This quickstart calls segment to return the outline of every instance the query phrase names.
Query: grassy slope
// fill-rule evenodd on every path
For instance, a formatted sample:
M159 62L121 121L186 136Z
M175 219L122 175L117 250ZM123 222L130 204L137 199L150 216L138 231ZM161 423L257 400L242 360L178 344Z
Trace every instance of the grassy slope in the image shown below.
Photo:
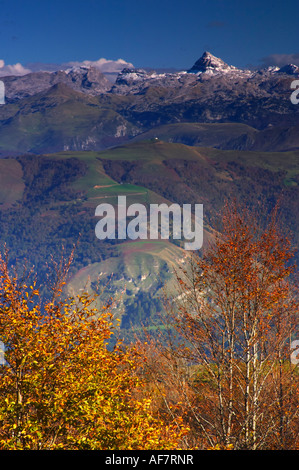
M253 137L259 132L255 129L247 125L239 123L178 123L174 124L167 124L152 129L134 138L133 141L137 141L151 139L157 137L163 141L173 143L183 143L189 145L197 145L210 147L217 147L222 146L232 140L245 135L249 137Z
M284 180L284 185L297 185L295 179L299 172L299 150L284 152L259 152L226 150L218 151L215 149L204 149L203 151L206 156L219 162L226 162L235 161L244 166L257 167L274 172L285 172L286 176Z
M83 289L91 294L94 289L94 283L99 285L102 292L100 302L107 301L112 297L114 302L114 312L119 319L124 312L124 302L133 297L140 291L151 293L152 298L163 298L163 290L165 287L169 294L175 293L175 289L174 270L184 263L191 254L165 240L151 242L145 241L125 242L118 247L118 256L110 258L98 263L93 263L78 271L70 280L67 286L67 294L73 295Z
M70 184L70 188L83 193L86 199L83 205L94 207L102 202L108 202L112 204L117 204L117 195L125 195L128 199L128 203L138 202L140 203L153 202L168 202L157 193L151 191L141 185L127 184L120 184L112 178L108 176L103 167L102 152L59 152L54 154L45 154L52 159L66 159L74 157L86 163L87 167L86 174Z
M142 160L146 162L145 172L149 167L148 165L161 163L164 160L183 159L188 161L197 160L201 160L204 165L207 159L219 162L225 162L234 161L246 165L255 166L273 171L286 171L290 174L297 174L299 171L299 151L279 152L260 152L229 150L222 150L206 147L192 147L178 143L167 143L162 141L142 140L142 141L118 147L105 151L99 153L99 157L104 160Z
M287 187L298 186L299 164L299 152L258 152L223 150L207 148L190 147L185 145L150 140L132 143L101 152L63 152L50 155L54 159L75 157L87 163L88 168L86 174L72 183L71 187L83 192L86 198L84 204L90 207L94 207L102 202L109 202L116 205L118 195L127 195L129 204L134 202L147 203L173 202L174 200L162 194L162 188L158 183L153 191L149 186L148 181L161 181L161 185L168 180L174 189L190 191L188 181L183 180L174 169L177 162L187 162L195 166L196 174L201 182L200 172L208 171L212 178L211 183L207 190L212 192L222 180L228 188L235 175L225 169L225 164L237 163L243 170L243 178L247 179L246 174L246 168L261 169L274 174L280 172L284 174L283 185ZM104 166L108 163L114 167L118 165L129 165L127 171L129 175L135 171L137 176L133 179L139 183L133 183L129 180L120 184L121 177L115 179L105 171ZM136 170L130 165L138 165ZM169 165L173 161L174 168Z

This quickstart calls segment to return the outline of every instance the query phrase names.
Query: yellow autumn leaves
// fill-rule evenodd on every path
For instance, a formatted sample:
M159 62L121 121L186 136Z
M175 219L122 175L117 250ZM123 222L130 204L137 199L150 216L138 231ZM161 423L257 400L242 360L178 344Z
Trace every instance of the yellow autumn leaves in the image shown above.
M150 401L139 394L142 384L135 371L141 366L141 360L135 348L124 348L118 341L112 350L107 347L113 330L113 317L106 308L100 312L93 307L93 299L85 295L63 301L53 301L41 305L39 293L35 286L29 286L15 275L9 274L7 261L0 258L0 337L6 348L5 354L6 364L0 367L0 449L129 449L174 448L178 445L179 437L170 426L166 426L157 417L153 417L150 410Z

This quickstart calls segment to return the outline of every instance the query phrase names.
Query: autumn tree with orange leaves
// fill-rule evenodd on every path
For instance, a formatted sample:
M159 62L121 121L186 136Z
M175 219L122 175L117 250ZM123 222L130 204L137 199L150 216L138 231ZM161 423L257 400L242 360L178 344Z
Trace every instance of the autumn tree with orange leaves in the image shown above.
M266 226L261 229L260 218L245 208L241 209L236 203L226 204L222 219L222 229L213 242L200 257L195 256L189 267L178 273L179 291L167 304L168 314L166 318L161 343L151 339L148 351L148 369L152 384L156 384L157 398L160 390L160 404L158 408L173 418L180 415L192 429L189 438L185 438L186 445L207 449L299 449L299 379L298 366L290 361L292 340L298 339L298 298L293 278L296 273L290 241L279 232L278 208L274 209L268 217Z
M34 283L29 284L29 273L20 276L9 270L7 258L0 257L0 338L5 347L5 363L0 366L0 450L22 449L50 450L57 449L159 449L178 448L180 435L173 427L165 425L159 418L152 415L150 398L140 394L142 383L135 372L143 363L135 348L124 348L118 340L113 349L107 347L113 331L113 318L106 307L101 312L94 307L94 299L85 294L65 300L60 299L62 284L61 278L53 285L53 297L43 304L38 289ZM60 268L60 275L66 273Z

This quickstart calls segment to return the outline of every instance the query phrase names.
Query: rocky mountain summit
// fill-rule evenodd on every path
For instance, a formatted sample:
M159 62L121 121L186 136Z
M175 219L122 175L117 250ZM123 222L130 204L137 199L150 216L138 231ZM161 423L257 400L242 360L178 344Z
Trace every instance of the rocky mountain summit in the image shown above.
M237 68L233 66L230 66L221 59L216 57L210 53L206 51L195 63L189 72L193 73L220 72L222 73L227 72L232 72L237 70Z

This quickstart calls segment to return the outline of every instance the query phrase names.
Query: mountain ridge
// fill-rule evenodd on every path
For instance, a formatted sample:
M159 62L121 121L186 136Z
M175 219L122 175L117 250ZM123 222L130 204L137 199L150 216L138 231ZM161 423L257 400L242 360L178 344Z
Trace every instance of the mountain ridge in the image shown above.
M175 80L181 80L185 83L193 82L192 75L195 75L195 80L201 80L223 75L231 76L233 79L237 74L246 77L253 77L257 75L269 75L282 74L294 76L299 76L299 67L293 64L286 64L281 68L273 66L265 69L252 70L248 69L240 69L232 65L229 65L219 58L207 51L205 51L199 59L195 61L194 65L189 69L178 71L160 73L154 70L148 71L142 68L129 68L125 67L117 76L115 83L111 83L104 73L100 72L96 67L88 65L74 66L66 70L60 70L52 72L46 71L31 72L21 76L12 76L0 77L5 85L6 93L6 97L9 101L21 99L47 89L59 82L66 83L71 89L95 96L102 93L121 92L120 85L146 82L150 79L153 83L164 82L167 86L171 86Z
M5 85L5 91L6 99L10 102L31 96L39 92L45 91L59 83L64 83L72 89L76 91L80 91L89 95L95 96L109 90L111 87L111 83L96 67L90 67L83 66L79 67L74 67L66 71L62 70L53 72L44 71L34 72L21 76L13 76L1 77L1 79Z

